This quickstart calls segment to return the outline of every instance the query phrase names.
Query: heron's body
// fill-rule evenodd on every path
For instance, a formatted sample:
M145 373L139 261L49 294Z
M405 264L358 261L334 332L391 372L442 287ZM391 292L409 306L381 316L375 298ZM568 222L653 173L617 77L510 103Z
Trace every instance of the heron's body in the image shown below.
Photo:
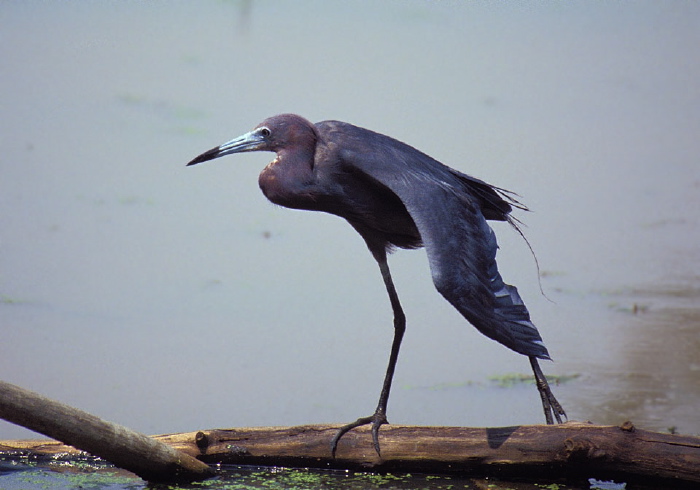
M413 248L425 246L435 287L465 318L485 335L530 358L542 397L547 421L552 423L552 412L559 422L564 413L549 389L537 363L536 358L549 359L549 355L515 287L505 284L498 271L495 258L497 249L496 238L486 220L512 221L509 215L513 205L521 207L508 192L450 168L410 146L387 136L343 122L327 121L313 124L299 116L288 114L269 118L249 133L202 154L187 165L242 151L273 151L278 156L259 174L260 189L270 201L285 207L327 212L345 218L364 239L379 265L394 311L395 338L380 402L374 415L345 426L333 440L333 449L342 435L352 428L365 423L372 423L376 447L378 452L377 430L386 420L385 414L394 368L406 322L387 266L386 253L394 247Z

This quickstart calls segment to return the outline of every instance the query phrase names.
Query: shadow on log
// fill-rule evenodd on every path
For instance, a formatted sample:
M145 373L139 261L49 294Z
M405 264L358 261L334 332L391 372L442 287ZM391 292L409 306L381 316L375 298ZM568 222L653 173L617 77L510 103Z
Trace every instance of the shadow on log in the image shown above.
M341 440L335 460L330 457L329 443L339 425L328 425L227 429L155 436L160 441L209 463L348 469L364 471L399 471L538 479L547 478L595 478L679 487L684 486L696 488L700 480L700 437L658 433L635 429L629 422L619 427L570 422L565 424L492 428L424 427L391 425L382 427L380 434L382 453L380 458L373 449L369 428L359 428L349 433ZM71 449L59 444L49 445L47 441L1 441L0 450L32 450L44 453L63 452Z

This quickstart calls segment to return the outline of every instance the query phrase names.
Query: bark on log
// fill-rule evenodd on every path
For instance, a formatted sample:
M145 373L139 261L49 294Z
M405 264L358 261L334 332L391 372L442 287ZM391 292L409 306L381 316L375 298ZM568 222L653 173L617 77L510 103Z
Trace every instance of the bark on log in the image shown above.
M677 487L683 484L697 488L700 478L700 437L658 433L635 429L630 422L619 427L570 422L566 424L491 428L426 427L387 425L380 429L381 458L374 452L368 427L353 430L341 439L335 460L330 457L329 443L339 425L314 425L294 427L271 427L216 430L154 436L158 440L209 463L219 463L387 471L425 472L430 473L529 478L597 478L631 482L639 481ZM37 449L43 452L65 452L68 448L43 441L40 447L30 445L28 441L1 441L0 451Z
M0 381L0 417L14 423L59 440L109 461L119 467L130 471L150 482L168 482L201 480L213 476L214 472L209 466L188 454L182 453L159 441L120 425L105 421L88 413L50 399L6 382Z

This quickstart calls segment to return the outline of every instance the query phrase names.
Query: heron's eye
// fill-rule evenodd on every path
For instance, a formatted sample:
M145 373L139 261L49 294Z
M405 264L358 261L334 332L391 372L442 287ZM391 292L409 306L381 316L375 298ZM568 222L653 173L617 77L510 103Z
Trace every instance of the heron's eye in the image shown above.
M266 127L262 127L260 130L260 134L264 137L268 137L271 135L271 131Z

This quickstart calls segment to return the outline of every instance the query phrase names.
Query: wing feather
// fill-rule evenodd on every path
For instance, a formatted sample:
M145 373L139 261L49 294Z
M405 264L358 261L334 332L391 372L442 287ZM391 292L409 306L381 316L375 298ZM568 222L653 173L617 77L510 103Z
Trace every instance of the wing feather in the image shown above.
M496 260L497 243L495 235L485 218L506 220L511 209L509 204L502 199L495 188L486 183L455 171L413 148L383 135L344 123L325 122L320 124L328 135L336 130L343 133L343 145L338 154L343 167L354 172L360 172L389 189L399 198L415 223L427 252L433 281L439 292L471 323L485 335L522 354L547 359L549 355L516 288L504 282L498 270ZM476 186L476 190L465 182Z

